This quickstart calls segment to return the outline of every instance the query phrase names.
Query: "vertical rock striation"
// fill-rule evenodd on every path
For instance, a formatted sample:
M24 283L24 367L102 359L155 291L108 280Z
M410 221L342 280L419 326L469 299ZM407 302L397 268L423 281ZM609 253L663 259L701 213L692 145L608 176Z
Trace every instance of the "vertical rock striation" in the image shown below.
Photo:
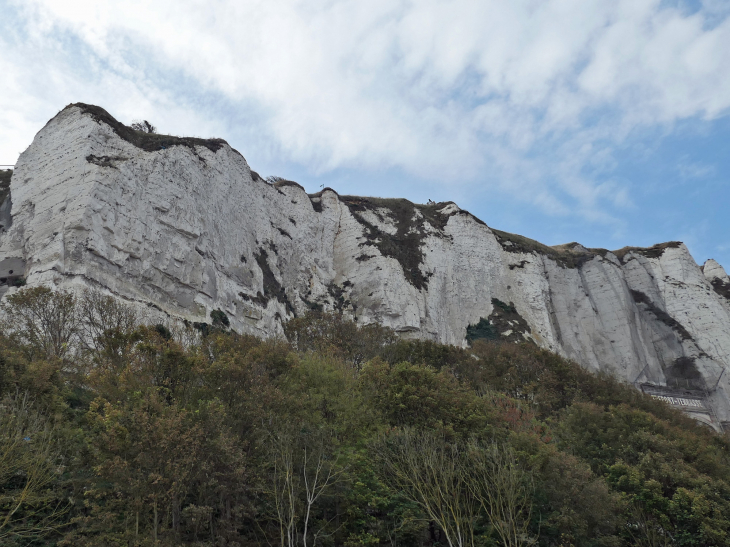
M684 245L676 241L647 248L626 248L613 252L570 244L552 248L522 237L494 230L453 203L417 205L404 200L341 196L329 188L310 196L294 181L264 182L240 154L221 140L186 139L138 133L116 121L101 108L77 103L64 109L40 131L14 168L9 193L0 209L0 279L3 291L14 291L13 282L22 275L29 285L48 284L77 289L90 286L172 318L209 323L211 310L224 310L235 330L269 336L281 333L282 321L311 309L336 309L362 323L381 322L404 335L464 346L467 328L509 341L528 340L574 359L589 369L607 371L630 382L703 392L714 408L714 422L730 420L725 369L730 363L730 278L713 259L699 268Z

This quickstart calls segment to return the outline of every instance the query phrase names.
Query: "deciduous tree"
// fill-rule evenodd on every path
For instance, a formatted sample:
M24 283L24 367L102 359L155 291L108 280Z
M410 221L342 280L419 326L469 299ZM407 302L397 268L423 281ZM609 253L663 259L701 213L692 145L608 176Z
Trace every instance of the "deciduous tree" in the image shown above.
M67 505L57 500L51 489L60 472L59 452L52 423L35 408L27 394L17 394L0 400L0 543L9 539L35 540L56 530L61 524L60 520L67 509Z

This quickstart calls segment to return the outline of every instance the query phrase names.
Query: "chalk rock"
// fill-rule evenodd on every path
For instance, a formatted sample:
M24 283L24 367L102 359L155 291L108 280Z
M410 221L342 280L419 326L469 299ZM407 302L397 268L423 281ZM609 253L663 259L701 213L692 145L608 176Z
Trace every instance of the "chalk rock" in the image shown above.
M730 362L730 280L721 266L711 259L700 269L682 243L672 242L648 248L588 249L577 243L553 247L493 229L452 202L420 205L401 200L341 196L329 188L309 196L300 185L289 181L266 182L250 168L244 157L222 140L185 139L135 133L98 107L78 104L65 108L38 133L15 167L8 197L0 210L0 289L8 292L21 275L30 286L43 284L79 290L90 286L160 315L193 322L210 322L210 311L224 310L234 330L266 336L281 334L284 321L314 308L337 310L363 324L379 322L406 336L465 346L467 334L481 324L489 336L511 342L528 340L573 359L590 369L608 371L628 382L701 392L712 402L714 423L730 420L727 367Z

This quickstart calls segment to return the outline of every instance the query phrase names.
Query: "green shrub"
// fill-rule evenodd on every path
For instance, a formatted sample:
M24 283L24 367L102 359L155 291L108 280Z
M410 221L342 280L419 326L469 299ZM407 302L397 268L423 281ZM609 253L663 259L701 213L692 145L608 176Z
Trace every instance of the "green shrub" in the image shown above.
M213 327L224 328L230 328L230 321L226 313L219 309L216 309L210 313L212 324Z

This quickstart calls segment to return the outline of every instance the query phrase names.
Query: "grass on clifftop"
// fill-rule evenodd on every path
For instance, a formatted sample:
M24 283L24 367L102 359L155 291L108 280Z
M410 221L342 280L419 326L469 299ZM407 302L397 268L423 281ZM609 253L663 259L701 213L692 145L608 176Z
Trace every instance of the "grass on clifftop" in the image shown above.
M622 263L626 255L632 252L650 258L659 258L667 248L677 248L683 243L674 241L658 244L647 248L635 247L626 247L613 251L601 248L584 248L575 242L553 246L548 246L526 237L490 228L506 252L529 253L535 252L551 258L563 267L570 268L580 267L583 263L597 256L604 256L611 251Z
M633 247L628 246L612 252L623 263L626 255L632 252L638 254L642 255L648 258L657 258L661 256L667 248L679 248L683 242L675 241L668 242L657 244L647 248Z
M495 235L505 251L519 253L530 253L535 252L549 257L562 266L568 268L574 268L578 267L588 260L598 255L603 256L609 251L602 249L597 249L575 250L576 243L565 244L551 247L534 240L519 235L501 231L493 228L491 230Z
M195 146L201 146L209 149L214 153L227 143L222 139L206 139L190 137L180 137L134 130L130 127L125 125L117 120L104 109L98 106L81 103L73 103L64 108L64 110L75 107L80 108L82 112L91 116L95 121L104 123L113 129L119 137L139 148L148 152L160 150L174 146L184 146L194 149Z

